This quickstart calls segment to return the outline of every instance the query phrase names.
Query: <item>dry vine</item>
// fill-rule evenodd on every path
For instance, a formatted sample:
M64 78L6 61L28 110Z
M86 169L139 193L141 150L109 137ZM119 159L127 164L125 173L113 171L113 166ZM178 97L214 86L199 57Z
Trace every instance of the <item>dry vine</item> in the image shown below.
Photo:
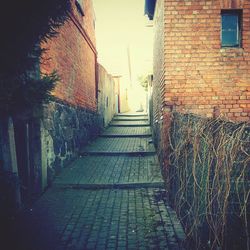
M250 237L249 232L250 224L250 190L249 186L250 178L250 126L246 123L234 123L219 119L206 119L191 115L182 115L174 112L172 121L171 132L169 133L171 150L169 176L170 198L173 202L176 208L177 212L183 223L188 237L193 240L193 248L200 249L250 249Z

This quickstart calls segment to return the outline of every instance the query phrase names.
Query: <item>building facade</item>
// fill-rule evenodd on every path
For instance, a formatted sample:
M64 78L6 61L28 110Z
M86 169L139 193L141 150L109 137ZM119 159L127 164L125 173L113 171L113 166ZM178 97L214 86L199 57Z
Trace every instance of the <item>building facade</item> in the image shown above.
M250 34L249 30L250 26L250 5L249 1L223 0L211 0L197 1L193 0L185 1L171 1L157 0L155 4L154 18L155 30L154 61L154 77L156 114L158 121L161 116L161 109L165 106L169 106L180 112L190 112L209 117L215 116L213 114L221 115L228 119L236 121L249 121L250 113L250 98L249 94L250 86L250 78L249 74L250 66Z
M199 1L193 0L146 0L145 12L154 23L155 35L154 39L153 90L153 120L155 141L163 147L167 132L170 111L175 111L183 113L192 113L207 117L221 117L234 121L250 121L250 6L250 2L246 0L203 0Z
M243 249L248 244L247 237L239 229L234 227L236 223L230 216L240 218L240 212L232 209L233 186L241 176L231 174L245 165L240 160L237 166L233 164L229 179L222 177L218 172L226 173L230 164L226 163L222 159L220 150L225 150L226 157L231 144L228 139L222 144L222 138L234 138L234 134L231 130L232 126L244 128L245 124L238 124L238 122L250 122L250 0L146 0L145 11L151 21L153 19L155 32L154 43L153 85L153 129L154 141L157 146L169 198L182 221L187 233L194 240L197 247L193 246L189 249L202 249L201 244L205 245L218 237L221 249ZM227 195L216 200L228 202L223 214L227 220L223 226L220 234L215 227L222 224L218 217L211 223L207 207L212 206L211 212L216 207L212 201L207 202L206 198L198 193L203 191L215 200L213 195L220 192L219 188L214 186L210 189L210 183L218 176L221 184L227 179L230 187ZM242 142L248 144L248 133L246 128ZM237 146L235 155L241 159L241 146ZM225 228L232 228L232 234L226 232ZM217 173L213 170L215 165L219 166ZM201 182L206 183L203 189L199 186ZM176 174L182 167L183 170L180 175ZM213 154L217 155L209 159L208 155ZM244 228L248 227L241 224L240 228ZM202 206L196 205L200 202L204 204ZM208 246L203 248L209 249L214 247ZM239 197L243 198L243 190ZM218 163L223 161L225 166ZM201 151L198 158L197 151ZM214 232L209 235L205 232ZM222 124L227 124L227 129ZM196 187L199 191L195 193ZM206 178L208 182L203 182ZM234 159L234 163L238 161Z

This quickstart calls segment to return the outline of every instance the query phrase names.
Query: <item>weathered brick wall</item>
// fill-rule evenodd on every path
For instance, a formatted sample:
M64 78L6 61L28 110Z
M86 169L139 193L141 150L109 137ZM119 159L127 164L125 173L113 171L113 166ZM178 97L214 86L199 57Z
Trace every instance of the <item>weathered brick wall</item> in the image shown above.
M164 0L164 17L165 33L164 49L165 61L164 70L165 68L164 83L165 88L164 103L176 106L176 111L197 113L209 117L213 116L214 113L223 115L231 120L242 121L249 121L250 113L250 33L250 1L210 0ZM221 48L220 31L221 33L221 9L230 9L232 8L243 9L243 17L242 48ZM162 71L156 68L162 65L159 53L155 53L156 60L159 60L155 67L154 75L155 79L154 85L158 84L157 88L161 88L162 78ZM158 48L154 51L160 52L162 46L161 35L159 33L156 38ZM158 20L157 14L155 18L156 31L162 29L162 20ZM156 7L156 13L159 13L159 8L163 1L159 0Z
M155 38L154 49L153 110L154 115L153 124L153 131L154 141L157 147L166 182L168 182L169 174L169 165L168 156L170 153L169 132L171 116L171 111L175 110L182 113L193 113L208 117L222 115L227 119L235 121L249 121L250 115L250 29L250 1L213 0L157 0L154 18ZM243 8L243 21L242 48L221 48L221 42L220 38L221 30L221 10L230 8Z
M163 102L164 92L164 83L165 85L164 76L165 71L164 66L164 0L158 0L156 4L156 10L154 19L155 25L154 35L155 33L154 42L154 54L153 73L154 71L153 78L154 76L153 83L152 97L153 103L153 136L156 142L159 142L160 138L160 124L162 113Z
M85 30L87 34L94 46L96 45L95 30L95 14L94 12L92 0L82 0L83 6L84 16L79 15L75 7L74 10L74 16L78 18L78 20L82 25L83 29Z
M164 44L166 33L165 34L164 23L165 18L164 7L164 0L158 0L156 4L156 8L154 20L155 26L154 51L153 77L153 89L152 93L153 105L153 118L152 122L153 132L153 138L156 146L158 150L159 157L161 164L162 168L165 169L164 173L167 173L168 161L167 163L168 147L169 145L168 140L168 136L167 134L169 130L168 128L170 124L169 121L170 120L169 113L169 107L165 105L164 101L164 97L166 90L165 80L166 70L166 62L164 56Z
M43 60L41 66L41 71L47 73L56 69L61 79L55 89L53 94L58 98L68 103L86 108L93 111L96 111L96 53L95 44L94 21L94 14L91 0L85 0L83 8L84 12L84 17L77 9L74 1L72 1L73 10L68 21L58 30L58 36L52 39L42 46L47 50L43 57Z
M108 73L102 65L98 64L98 111L101 121L101 122L104 127L108 126L108 125L112 119L116 111L116 104L115 100L116 96L115 87L115 81L112 76L112 75L108 74Z

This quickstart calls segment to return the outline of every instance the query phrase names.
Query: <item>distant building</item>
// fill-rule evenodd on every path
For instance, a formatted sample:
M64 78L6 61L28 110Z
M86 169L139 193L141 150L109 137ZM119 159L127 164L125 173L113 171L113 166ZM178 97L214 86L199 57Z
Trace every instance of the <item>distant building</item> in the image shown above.
M112 119L115 113L118 113L118 103L116 99L116 91L115 91L117 88L116 83L112 75L108 73L102 65L98 64L98 110L99 116L101 120L101 125L102 123L103 127L107 127Z
M117 108L118 113L124 113L130 111L129 100L129 96L130 84L121 76L114 76L114 78L116 85L116 91L115 89L116 95L116 101L118 104L118 110Z
M103 127L107 127L111 121L114 115L120 113L127 112L129 111L128 98L128 91L127 86L123 80L122 82L122 77L118 75L110 75L102 65L98 64L98 112L101 123Z

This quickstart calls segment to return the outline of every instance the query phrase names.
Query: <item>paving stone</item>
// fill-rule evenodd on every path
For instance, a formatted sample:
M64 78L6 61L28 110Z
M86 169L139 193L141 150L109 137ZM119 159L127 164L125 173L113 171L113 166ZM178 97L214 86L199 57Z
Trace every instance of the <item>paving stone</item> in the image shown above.
M115 136L121 135L125 135L129 136L129 135L133 136L142 135L151 135L151 129L148 125L148 127L110 127L105 130L102 135L117 135Z
M99 138L96 140L88 146L84 148L83 152L87 152L85 153L92 152L116 152L120 153L133 152L137 153L146 152L153 152L154 154L155 150L154 145L150 142L148 138Z
M148 114L144 112L128 112L124 113L120 113L115 116L115 117L119 116L120 117L141 117L148 116Z
M138 116L140 117L133 116L129 116L131 117L127 116L115 116L112 121L148 121L148 116Z
M75 184L104 184L139 183L145 183L162 182L162 178L159 164L156 156L135 157L121 156L116 157L114 156L86 156L77 160L68 167L64 169L60 175L55 179L55 184L68 184L66 185Z
M153 144L149 143L149 138L126 137L118 138L100 138L84 149L85 155L77 160L62 171L61 175L57 177L53 185L35 204L32 209L28 209L18 217L13 223L17 225L11 235L16 241L9 241L11 250L27 249L42 250L50 250L115 249L172 249L182 250L181 242L186 238L181 225L175 213L167 203L165 190L162 188L163 182L159 165ZM150 127L112 127L103 132L109 134L138 135L149 133ZM134 156L127 156L122 153L135 152ZM111 156L99 154L104 152L115 153ZM123 117L133 117L132 113ZM97 156L87 155L94 152ZM140 121L134 121L131 123L140 123ZM146 155L149 151L153 155ZM149 184L156 185L149 188ZM139 116L134 116L135 120ZM129 123L131 121L121 121Z
M138 121L113 121L109 124L112 126L149 126L149 122L148 121L140 120Z
M180 231L179 222L170 220L170 224L166 226L165 220L169 220L169 215L173 212L167 204L164 196L162 195L165 191L162 189L146 189L144 188L132 190L80 190L52 188L37 202L32 211L27 211L22 220L29 221L29 226L20 235L19 239L23 240L27 237L34 240L29 244L35 249L54 249L52 248L44 248L47 242L51 247L61 245L61 249L83 249L86 245L86 249L100 247L98 248L109 249L108 246L113 246L115 250L124 247L124 249L135 249L139 246L149 249L172 249L168 245L168 239L169 235L167 231L171 227L173 234L170 239L171 245L181 249L179 243L182 239L175 233L177 226ZM59 222L64 226L60 230L54 226ZM159 215L158 211L165 211L165 215ZM155 214L156 212L158 216L151 216ZM48 242L48 238L53 240ZM92 219L87 220L88 216ZM91 204L91 206L86 205Z

